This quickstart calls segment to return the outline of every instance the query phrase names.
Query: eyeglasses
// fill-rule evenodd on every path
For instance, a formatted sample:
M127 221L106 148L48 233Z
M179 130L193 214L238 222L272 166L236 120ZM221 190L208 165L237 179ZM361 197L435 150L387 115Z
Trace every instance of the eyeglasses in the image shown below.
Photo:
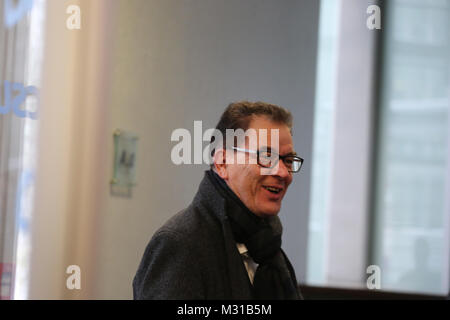
M250 150L236 147L232 147L232 149L237 151L249 153L257 155L257 162L261 167L268 168L272 168L277 165L277 164L280 159L283 161L289 172L294 173L299 172L302 166L304 159L300 157L293 155L288 155L282 156L275 152L270 150Z

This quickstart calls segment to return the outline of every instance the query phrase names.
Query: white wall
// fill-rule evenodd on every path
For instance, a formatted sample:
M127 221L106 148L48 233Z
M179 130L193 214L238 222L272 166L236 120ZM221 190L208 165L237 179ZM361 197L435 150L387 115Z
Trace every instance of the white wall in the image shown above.
M109 29L108 20L114 11L108 6L109 0L66 0L62 1L49 1L46 12L46 34L40 108L38 156L36 169L35 202L31 226L32 240L31 269L28 298L35 299L87 298L95 296L94 287L97 280L96 275L97 261L99 213L102 209L103 199L98 196L104 188L101 169L106 161L105 143L104 136L109 114L107 100L108 65L107 60L109 50L105 32ZM66 29L66 7L73 4L79 4L82 9L82 30L74 31ZM82 291L69 291L66 287L66 267L74 264L80 266L82 271Z
M362 14L370 5L374 4L374 0L345 0L340 3L339 29L340 33L337 64L336 95L333 128L329 202L327 209L326 254L325 274L326 284L334 286L365 288L367 276L370 223L370 200L373 151L372 147L375 107L375 88L376 48L379 31L370 30L364 26L368 15Z

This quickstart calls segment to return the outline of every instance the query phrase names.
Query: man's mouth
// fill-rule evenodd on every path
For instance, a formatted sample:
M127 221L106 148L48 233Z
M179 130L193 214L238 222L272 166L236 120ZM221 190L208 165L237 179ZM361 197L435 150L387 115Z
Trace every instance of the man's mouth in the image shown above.
M270 192L274 194L278 194L284 189L282 188L271 186L263 186L263 188L264 188Z

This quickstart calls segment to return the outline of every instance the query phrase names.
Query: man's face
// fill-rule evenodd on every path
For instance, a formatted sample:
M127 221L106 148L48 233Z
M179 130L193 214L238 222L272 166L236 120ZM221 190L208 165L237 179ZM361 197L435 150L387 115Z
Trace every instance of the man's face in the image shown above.
M233 191L247 207L252 212L261 217L277 215L281 207L281 202L288 188L292 181L292 174L287 169L283 161L279 161L278 166L271 170L269 175L263 175L260 166L249 162L249 157L256 157L255 154L245 153L246 160L244 164L237 163L235 153L241 151L226 150L226 163L223 168L219 173ZM255 129L259 140L260 129L266 129L267 135L267 147L271 147L271 129L278 129L279 135L279 141L278 152L281 156L294 153L292 137L289 128L283 124L273 122L265 117L259 116L250 121L249 129ZM249 149L249 140L243 145L237 147ZM280 192L273 192L274 188L280 189ZM259 150L266 145L258 145ZM234 156L234 163L231 161Z

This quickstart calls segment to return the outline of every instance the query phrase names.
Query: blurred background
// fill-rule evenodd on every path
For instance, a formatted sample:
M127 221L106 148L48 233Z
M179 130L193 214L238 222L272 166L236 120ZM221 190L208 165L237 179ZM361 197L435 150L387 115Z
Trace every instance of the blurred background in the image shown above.
M448 298L450 283L450 169L449 165L450 49L450 0L120 0L0 0L0 299L132 299L132 281L145 248L153 233L171 216L191 203L207 164L176 165L171 161L172 131L182 127L194 133L194 121L202 121L203 129L214 128L223 110L231 101L260 100L287 107L294 115L294 146L305 162L286 196L280 216L284 226L283 247L292 261L305 298L416 297ZM80 266L81 288L70 290L67 285L69 265ZM134 157L120 157L128 152Z

